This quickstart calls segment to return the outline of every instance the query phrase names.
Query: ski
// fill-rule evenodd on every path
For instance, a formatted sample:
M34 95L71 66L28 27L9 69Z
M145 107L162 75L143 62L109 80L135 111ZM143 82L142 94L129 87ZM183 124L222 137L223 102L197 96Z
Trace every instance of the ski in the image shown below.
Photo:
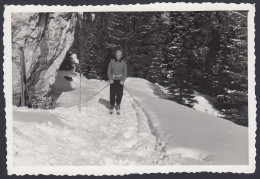
M113 110L109 110L109 114L113 114L115 112ZM121 114L120 111L116 111L116 114L119 115Z
M109 114L113 114L114 110L113 109L109 109Z
M119 115L120 115L120 109L116 109L116 114Z
M109 110L109 114L113 114L114 113L114 109L115 109L116 114L119 115L121 114L120 109L120 107L115 107L117 108L111 108Z

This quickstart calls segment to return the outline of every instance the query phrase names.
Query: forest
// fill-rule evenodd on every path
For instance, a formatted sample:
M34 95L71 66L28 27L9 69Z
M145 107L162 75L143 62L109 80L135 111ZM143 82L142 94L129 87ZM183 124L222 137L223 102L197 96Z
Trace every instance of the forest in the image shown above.
M196 101L193 93L198 92L208 95L216 99L215 106L225 117L224 118L240 125L248 126L248 72L247 65L248 61L247 48L247 11L214 11L192 12L178 12L97 12L77 13L77 18L74 42L67 55L60 69L67 70L72 69L71 60L71 54L76 54L80 62L77 68L86 78L94 79L107 80L107 67L110 60L115 58L114 53L116 49L123 48L123 59L126 60L128 67L128 76L143 78L163 86L168 92L168 99L189 107L192 107Z

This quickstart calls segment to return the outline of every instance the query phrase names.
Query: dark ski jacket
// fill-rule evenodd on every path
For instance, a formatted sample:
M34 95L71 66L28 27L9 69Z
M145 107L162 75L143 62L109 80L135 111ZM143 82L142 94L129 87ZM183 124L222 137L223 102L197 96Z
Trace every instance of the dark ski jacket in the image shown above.
M127 66L126 61L122 60L114 60L114 59L110 61L107 72L108 78L109 80L113 79L114 80L118 80L125 81L125 80L127 76Z

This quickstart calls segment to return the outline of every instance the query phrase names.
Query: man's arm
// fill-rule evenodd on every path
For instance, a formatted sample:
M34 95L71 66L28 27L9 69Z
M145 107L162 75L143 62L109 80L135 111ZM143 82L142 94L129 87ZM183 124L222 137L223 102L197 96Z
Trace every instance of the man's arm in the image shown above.
M122 80L124 82L126 80L127 74L127 65L125 61L124 68L124 72Z
M108 79L111 80L112 80L112 71L111 67L112 69L111 65L111 61L110 60L109 65L107 71Z

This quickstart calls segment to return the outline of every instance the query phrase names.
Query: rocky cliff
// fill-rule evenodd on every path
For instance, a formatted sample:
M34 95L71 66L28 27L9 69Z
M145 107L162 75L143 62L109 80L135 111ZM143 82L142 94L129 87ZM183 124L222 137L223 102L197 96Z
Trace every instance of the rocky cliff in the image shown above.
M13 103L15 105L20 105L21 101L22 81L24 80L26 92L26 103L32 105L34 107L47 108L51 107L52 100L52 85L54 84L57 71L62 63L67 52L71 46L74 40L76 17L75 13L14 13L12 16L12 59ZM23 63L24 60L24 78L23 77L21 67Z

